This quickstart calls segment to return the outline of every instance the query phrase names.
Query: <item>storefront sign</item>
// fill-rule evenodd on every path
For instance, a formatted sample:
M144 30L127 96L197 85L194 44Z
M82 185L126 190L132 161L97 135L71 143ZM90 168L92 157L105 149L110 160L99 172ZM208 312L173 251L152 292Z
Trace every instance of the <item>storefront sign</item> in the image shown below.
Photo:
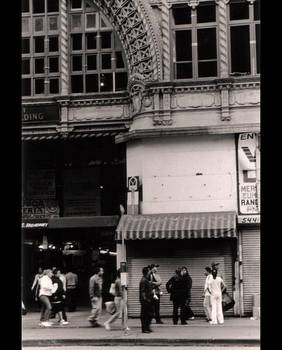
M238 166L239 186L238 190L239 194L239 214L248 214L250 215L255 214L259 214L259 210L257 178L256 159L257 139L257 135L254 133L245 133L239 135L238 144Z
M238 215L238 223L241 224L253 224L260 223L260 215Z
M22 218L25 219L39 219L53 217L59 217L59 209L58 204L56 200L27 200L23 202L22 211ZM41 223L36 223L36 225L43 224ZM31 227L36 227L34 226L28 226Z
M22 108L22 124L31 123L54 122L56 122L60 120L59 106L57 105L41 105L39 106L26 106Z

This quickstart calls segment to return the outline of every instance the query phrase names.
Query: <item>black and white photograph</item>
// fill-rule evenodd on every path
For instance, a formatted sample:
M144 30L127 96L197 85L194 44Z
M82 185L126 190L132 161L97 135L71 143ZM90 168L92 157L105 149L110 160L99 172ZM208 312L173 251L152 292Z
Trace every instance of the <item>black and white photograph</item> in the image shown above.
M260 39L261 0L21 0L20 56L21 64L20 122L21 174L20 198L21 262L21 321L20 345L22 350L169 350L261 350L261 64Z

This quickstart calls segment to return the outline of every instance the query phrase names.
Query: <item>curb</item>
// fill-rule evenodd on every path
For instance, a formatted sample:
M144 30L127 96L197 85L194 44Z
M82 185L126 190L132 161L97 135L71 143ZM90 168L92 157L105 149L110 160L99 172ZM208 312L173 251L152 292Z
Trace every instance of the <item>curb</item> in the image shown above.
M210 345L219 345L223 346L225 345L248 346L256 346L260 345L260 339L166 339L152 338L148 339L144 338L140 339L116 339L110 338L112 339L59 339L23 340L22 345L23 347L27 346L31 347L36 346L62 346L73 345L80 346L93 345L100 346L113 345L120 346L124 345L139 346L145 345L162 346L172 346L170 345L179 346L190 346L195 345L199 346Z

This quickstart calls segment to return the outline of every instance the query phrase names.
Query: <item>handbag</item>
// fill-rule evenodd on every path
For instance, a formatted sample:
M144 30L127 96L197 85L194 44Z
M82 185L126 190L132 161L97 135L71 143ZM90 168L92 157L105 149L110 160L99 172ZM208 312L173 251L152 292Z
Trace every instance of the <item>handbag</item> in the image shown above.
M222 307L223 311L226 311L230 309L235 305L235 301L227 292L226 290L223 294L222 292Z
M114 302L112 301L107 301L109 302L105 302L106 310L106 311L112 315L116 312L116 306Z
M111 283L111 284L110 288L109 293L114 296L116 295L115 288L115 283Z

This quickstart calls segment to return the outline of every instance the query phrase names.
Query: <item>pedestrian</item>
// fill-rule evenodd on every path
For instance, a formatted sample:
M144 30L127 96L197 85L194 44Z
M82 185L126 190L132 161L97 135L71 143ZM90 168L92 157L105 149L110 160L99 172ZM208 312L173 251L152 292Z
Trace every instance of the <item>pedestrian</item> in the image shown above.
M153 331L150 327L153 315L153 301L152 303L153 295L153 291L152 284L149 279L150 279L150 268L147 266L142 269L142 273L143 275L140 281L139 286L139 299L141 306L141 311L140 315L141 323L142 333L150 333Z
M66 308L66 279L64 274L62 270L60 269L57 270L57 275L62 282L63 284L63 288L65 296L65 298L63 298L63 302L62 307L63 305L62 315L64 320L67 321Z
M38 301L39 295L40 279L43 275L43 271L42 267L38 267L38 272L35 276L31 287L31 290L33 293L35 301Z
M66 317L64 302L66 297L66 293L63 286L63 283L60 278L60 271L59 269L55 269L54 271L53 269L53 274L52 279L53 283L57 283L58 287L56 291L51 295L50 300L52 306L52 310L54 314L54 319L56 316L57 313L59 317L59 318L58 322L63 325L65 325L69 323L67 320L67 315Z
M212 278L210 278L207 285L208 285L208 290L211 296L210 295L211 305L211 319L210 324L214 325L218 323L223 325L224 321L222 306L222 290L227 288L226 287L222 278L218 276L217 275L217 271L216 269L212 269L211 274L212 274Z
M166 284L166 289L170 295L170 299L173 303L173 323L175 326L178 322L179 317L178 312L179 307L180 309L180 319L182 325L187 325L186 318L187 318L185 310L186 301L188 300L191 282L187 275L185 275L185 270L180 268L176 268L175 275L170 278L170 279Z
M104 271L103 267L96 267L94 273L94 275L90 277L89 282L89 293L91 304L91 313L89 317L88 316L88 321L90 322L93 327L97 327L101 326L98 322L99 319L101 315L102 307L102 295L103 277Z
M24 304L23 299L22 302L22 315L26 315L27 313L27 311Z
M72 272L72 269L69 269L67 274L65 275L66 283L66 303L68 307L68 311L71 312L76 311L77 306L78 288L78 277L76 273Z
M114 283L115 287L115 292L114 301L116 310L115 312L104 324L106 330L110 330L111 328L110 324L111 325L116 319L118 319L122 311L123 302L122 293L122 289L120 275L120 269L118 269L116 273L116 278Z
M208 283L210 279L212 276L211 271L213 270L208 266L206 267L205 268L205 274L206 278L204 288L204 297L203 306L206 317L206 321L211 321L211 306L210 293L208 289Z
M183 277L188 279L189 283L187 284L189 285L188 290L188 297L185 303L185 307L186 319L193 320L195 317L190 305L191 301L191 295L192 283L192 279L188 271L187 267L183 266L182 265L181 269L183 272Z
M153 310L154 312L153 317L155 317L156 323L159 324L163 324L162 320L160 318L160 298L162 294L160 287L162 283L161 277L158 273L158 269L159 265L155 264L151 264L150 267L151 272L150 275L150 281L152 282L153 290Z
M51 280L53 274L51 269L47 269L42 273L44 274L40 279L40 283L39 298L41 302L41 310L40 321L39 325L45 327L50 327L53 323L49 322L49 318L52 307L49 299L51 296L56 290L58 286L56 282L53 285L52 278Z

